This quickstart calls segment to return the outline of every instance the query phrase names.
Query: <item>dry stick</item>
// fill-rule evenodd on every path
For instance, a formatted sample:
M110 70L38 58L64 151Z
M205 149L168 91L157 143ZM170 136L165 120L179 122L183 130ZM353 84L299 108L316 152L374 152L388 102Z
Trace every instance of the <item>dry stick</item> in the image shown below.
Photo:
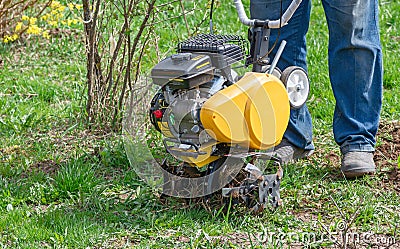
M339 212L342 218L342 222L343 221L345 222L344 226L345 224L345 228L344 232L345 231L342 235L343 246L342 244L341 247L345 249L347 248L347 247L346 230L347 232L347 220L345 216L341 210L338 206L336 202L331 195L329 195L334 204Z
M22 0L18 2L8 7L7 7L6 11L3 12L6 12L12 10L14 8L18 8L16 7L20 6L21 3L25 3L26 1L24 0ZM29 1L25 4L24 8L28 7L27 6L35 4L37 1L38 0L30 2Z
M88 91L87 89L88 98L86 107L86 111L88 116L88 123L89 121L91 116L90 111L91 113L92 103L92 96L93 76L92 78L93 70L93 66L92 51L89 40L92 27L91 24L93 21L91 18L91 14L89 0L83 0L84 19L85 41L86 45L87 61L87 81Z
M98 44L96 40L97 34L96 28L97 24L98 14L99 16L100 6L101 0L97 0L96 4L96 8L92 19L92 29L90 34L90 38L89 40L91 45L93 60L94 63L92 63L92 75L97 72L95 69L99 69L98 75L101 76L101 70L99 66L99 60L98 56L97 44ZM95 84L97 79L99 78L95 78L94 81ZM92 91L93 97L92 95L92 99L94 96L94 92Z
M120 65L120 69L116 80L114 84L113 90L110 97L110 102L111 106L117 105L117 103L116 101L114 101L114 96L116 96L117 91L117 87L121 76L123 71L125 70L125 60L127 43L125 40L122 54L122 57ZM124 17L125 19L124 24L124 26L126 22L127 28L129 25L129 21L127 18L131 10L132 9L128 9L128 12L125 12ZM122 43L123 39L124 41L125 39L125 34L121 32L117 45L122 46L118 43ZM135 4L131 2L132 6L135 6ZM124 11L126 11L126 9L124 6ZM116 55L112 55L115 56L117 59L117 56ZM111 84L109 87L111 88ZM115 102L116 102L116 103L112 103Z
M185 23L188 35L189 37L190 35L190 31L188 23L186 16L185 10L182 0L180 0L180 7L181 7Z
M101 26L109 28L101 30L103 35L105 32L110 33L109 39L105 41L105 38L102 34L99 38L104 45L104 49L102 51L101 57L103 58L105 56L108 58L113 57L113 55L118 53L119 47L117 50L114 46L113 50L111 50L111 44L110 42L113 37L115 26L114 28L112 24L110 24L110 20L112 20L112 16L108 15L110 16L103 15L102 18L102 23L105 18L105 24ZM113 81L112 74L110 78L110 73L107 73L113 71L114 67L113 63L108 61L107 59L107 63L105 71L106 73L105 77L106 77L105 81L102 82L101 87L101 91L98 97L99 104L103 106L103 110L107 110L107 104L106 104L108 96L108 89L107 84L109 77L111 82ZM108 5L106 8L110 9L111 14L112 13L111 9L116 6L114 2L114 6L113 4ZM107 50L107 44L109 44L110 50ZM107 112L101 111L105 114ZM110 54L111 51L113 54Z
M101 0L96 0L96 6L95 11L92 18L90 15L91 13L90 8L88 0L83 0L84 13L85 27L86 34L87 36L86 41L88 49L87 56L87 68L88 90L88 97L86 109L88 117L88 121L90 124L92 117L92 113L93 97L93 88L94 84L93 80L94 66L94 61L95 57L94 54L94 50L95 46L94 41L96 30L96 24L99 11L100 3Z
M112 73L114 66L114 64L116 60L123 41L125 38L125 32L128 27L129 23L128 17L130 12L132 11L133 1L134 0L130 0L129 3L128 11L126 13L126 8L124 8L124 24L120 32L120 35L114 52L111 59L109 71L108 75L106 79L106 82L108 82L108 86L104 96L103 97L102 102L104 102L104 99L109 96L109 94L113 84Z
M124 98L125 94L126 87L130 78L130 71L132 58L129 55L128 57L128 62L126 68L123 86L121 91L118 103L115 107L114 105L114 113L112 121L112 128L115 129L116 129L116 123L117 117L119 114L119 112L122 107L122 102ZM128 38L128 55L130 54L132 47L131 49L130 43L131 45L131 39L129 35Z
M95 111L97 119L103 120L104 111L100 111L102 108L101 104L99 100L102 93L102 81L103 81L102 77L101 62L103 58L104 50L106 49L101 49L99 55L99 44L105 44L104 40L102 35L103 31L102 27L106 27L104 24L105 15L104 10L99 12L96 24L97 28L96 33L94 37L94 43L95 45L94 50L95 62L94 66L95 72L95 87L94 96L95 98L94 103L96 107ZM103 9L106 9L108 0L100 4L102 10ZM99 117L99 113L100 115L102 117Z
M48 6L50 6L52 2L52 0L49 0L45 5L39 12L35 17L38 18Z
M94 104L95 104L96 108L93 110L97 111L95 112L104 115L104 112L100 110L105 107L103 106L102 106L99 100L100 97L99 97L102 93L102 89L103 75L101 67L101 58L98 51L98 41L94 43L96 44L96 45L94 49L94 58L95 62L94 67L95 71L95 87L96 91L94 91L94 96L96 100Z
M346 220L346 218L342 211L341 210L338 206L336 202L330 194L329 196L333 202L340 214L343 220Z
M344 234L345 237L346 235L346 241L345 248L347 248L347 234L348 230L352 225L355 220L356 217L358 217L359 212L361 208L362 202L363 204L363 199L361 199L361 202L359 206L358 206L356 211L352 216L349 223L347 225L346 223L346 228ZM347 221L346 222L347 224Z
M125 91L128 83L128 81L131 78L127 78L127 74L129 77L129 73L132 59L135 52L140 39L152 12L153 11L156 0L151 0L147 9L146 14L142 22L138 32L131 47L128 48L128 63L126 71L127 72L125 78L121 94L119 100L117 110L116 108L114 112L113 123L113 127L114 125L119 111L122 107L123 101L125 95ZM128 40L130 41L130 36L128 36Z
M147 33L146 37L145 37L144 41L140 50L139 59L138 57L138 63L136 64L136 68L134 84L136 85L137 81L139 77L140 71L140 64L139 62L141 62L143 57L145 48L149 39L151 32L152 34L152 29L150 29ZM153 24L155 19L154 14L154 12L152 16L152 21L151 23ZM133 91L133 88L131 84L129 86L129 90L132 91Z
M158 35L153 31L153 32L155 39L155 47L157 59L157 62L161 60L161 55L160 55L161 53L158 45L159 39Z
M322 222L318 221L320 224L328 234L330 237L330 238L337 246L342 248L342 244L340 244L337 240L331 233L329 230Z
M116 102L115 99L114 98L117 94L117 87L121 77L122 76L122 72L126 70L125 62L125 58L127 49L127 44L128 43L124 42L123 55L122 60L121 58L120 68L116 81L115 81L112 93L110 97L110 101L115 102ZM116 105L118 103L115 103L115 104ZM114 106L114 104L111 105Z
M144 54L145 46L147 45L146 41L147 41L149 36L150 36L151 31L149 31L146 37L145 41L142 46L140 54L138 60L139 62L141 61ZM139 78L140 70L140 64L141 63L137 63L136 68L135 78L134 82L135 86ZM145 96L145 94L140 95L142 96L131 106L135 106L143 100ZM132 85L129 85L129 89L131 93L132 96L133 94L134 88L133 90ZM151 87L151 84L147 86L144 92L147 93ZM154 22L154 19L153 20ZM132 102L131 103L132 105Z
M337 209L340 213L342 218L342 221L345 222L345 227L344 231L342 235L343 244L343 248L347 249L347 234L348 230L351 226L355 219L358 215L361 207L362 202L363 204L363 199L361 199L361 202L356 211L352 216L349 223L348 221L343 213L336 202L330 194L330 197Z
M145 16L140 27L138 32L134 40L134 42L132 46L133 49L131 50L129 55L130 59L132 59L135 52L135 50L144 30L152 12L154 8L154 3L155 5L156 0L151 0L151 3L150 3Z
M120 14L124 15L124 11L126 8L125 1L118 1L119 4L117 4L114 2L113 1L114 6ZM124 8L122 9L120 9L119 5L120 5Z

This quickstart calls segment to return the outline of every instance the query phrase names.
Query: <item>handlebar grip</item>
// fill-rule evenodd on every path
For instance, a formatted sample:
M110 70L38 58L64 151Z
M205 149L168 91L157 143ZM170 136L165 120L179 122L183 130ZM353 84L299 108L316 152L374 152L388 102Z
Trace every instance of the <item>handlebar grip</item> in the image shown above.
M269 21L268 20L262 21L261 20L249 19L245 11L241 0L234 0L234 2L238 15L240 22L247 26L266 26L269 28L274 29L279 28L286 25L297 9L302 1L303 0L293 0L285 12L282 16L281 19Z
M285 26L291 18L299 6L301 4L302 0L293 0L287 9L282 16L281 19L270 21L268 23L268 27L272 29L273 28L279 28Z
M240 22L247 26L254 26L255 22L255 20L252 20L248 18L243 6L242 1L240 0L234 0L234 2L238 15Z

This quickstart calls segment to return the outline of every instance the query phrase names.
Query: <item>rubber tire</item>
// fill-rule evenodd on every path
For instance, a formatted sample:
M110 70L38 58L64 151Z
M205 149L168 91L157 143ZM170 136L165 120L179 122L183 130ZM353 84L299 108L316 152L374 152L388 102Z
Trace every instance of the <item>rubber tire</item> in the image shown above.
M306 102L308 98L310 90L309 78L307 73L303 68L296 66L289 66L291 67L287 67L282 73L281 80L285 86L286 90L288 91L287 85L287 81L291 75L295 72L299 70L302 71L305 75L307 79L307 82L306 82L308 89L307 95L305 99L304 98L304 102L299 105L296 105L290 101L290 95L289 98L290 105L292 109L300 109ZM288 93L289 95L289 92Z

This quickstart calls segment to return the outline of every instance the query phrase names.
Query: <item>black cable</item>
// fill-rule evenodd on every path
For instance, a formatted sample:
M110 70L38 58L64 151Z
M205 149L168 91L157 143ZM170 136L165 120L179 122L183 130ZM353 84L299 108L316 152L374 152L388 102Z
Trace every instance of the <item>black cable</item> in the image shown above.
M213 30L212 32L213 26L212 20L213 10L214 4L214 0L211 1L210 12L210 23L209 21L210 27L210 34L213 34Z
M213 12L214 0L211 1L210 14L210 20L212 20L212 19Z

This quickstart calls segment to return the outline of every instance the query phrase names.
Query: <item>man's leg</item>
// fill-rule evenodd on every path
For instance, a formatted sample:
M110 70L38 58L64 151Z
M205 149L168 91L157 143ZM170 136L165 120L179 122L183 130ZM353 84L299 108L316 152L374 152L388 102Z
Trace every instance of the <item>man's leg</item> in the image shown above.
M282 71L287 67L292 66L299 66L303 68L307 71L306 56L306 35L309 23L311 7L311 0L303 0L301 4L287 25L281 28L278 43L270 55L272 60L282 40L286 40L287 44L281 57L277 65ZM281 159L283 162L305 156L309 154L308 152L315 149L312 143L312 126L311 117L306 105L297 110L291 110L290 118L287 130L284 135L285 141L274 150L277 151L279 157L281 152L289 155L283 155ZM251 18L272 20L279 19L281 6L280 0L251 0L250 7ZM278 29L272 29L269 44L271 49L278 36ZM284 12L292 1L290 0L283 0L283 6L282 11Z
M375 137L378 128L382 101L382 57L378 24L378 0L322 0L329 28L329 62L330 78L336 102L333 124L335 140L340 146L343 157L341 169L348 178L376 171L372 153L376 142Z

